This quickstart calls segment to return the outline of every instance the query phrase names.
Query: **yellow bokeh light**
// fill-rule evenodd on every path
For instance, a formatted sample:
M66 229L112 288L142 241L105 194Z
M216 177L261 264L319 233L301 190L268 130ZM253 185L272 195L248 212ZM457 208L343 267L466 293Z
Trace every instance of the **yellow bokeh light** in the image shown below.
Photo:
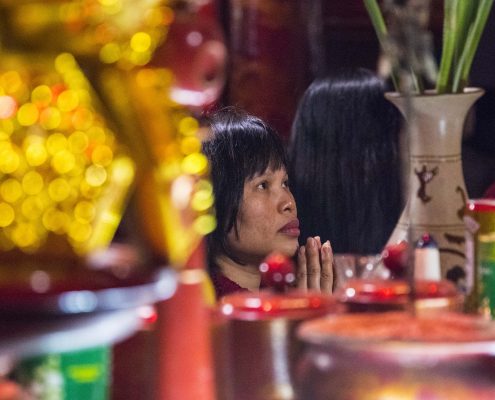
M86 223L84 223L77 221L73 221L70 225L68 233L70 238L76 242L83 242L87 241L90 237L92 232L92 229L90 225Z
M101 192L101 187L98 187L92 186L85 180L80 181L80 186L79 190L80 192L85 198L90 199L95 199Z
M18 109L17 114L17 120L21 126L30 126L34 124L38 121L39 115L39 111L36 105L32 103L25 103Z
M0 194L5 201L10 203L14 203L21 198L23 194L22 187L19 181L13 178L10 178L1 183L0 188Z
M86 108L80 107L74 113L72 117L72 122L76 130L85 130L87 129L93 124L94 116L93 112Z
M101 48L99 55L100 60L104 63L109 64L115 63L116 62L121 58L122 54L120 47L117 43L108 43Z
M43 190L44 185L44 181L42 175L35 171L29 171L23 176L22 181L22 188L25 193L29 195L35 195L39 193Z
M105 143L106 136L105 131L102 127L96 126L91 126L87 131L87 135L90 141L90 142L99 143Z
M179 131L182 134L187 136L194 135L195 135L197 131L199 126L198 122L195 118L191 117L186 117L182 119L181 119L178 125Z
M57 105L60 110L64 112L69 112L75 109L79 104L79 97L76 91L72 90L66 90L61 93L60 94L57 99Z
M20 162L20 158L16 150L12 146L6 145L8 146L0 146L0 172L7 174L13 173L19 168Z
M216 218L212 215L206 214L200 216L194 221L193 226L194 230L201 235L206 235L212 232L213 232L216 227Z
M37 220L41 217L44 208L42 199L38 196L30 196L23 201L21 205L21 210L23 215L29 220Z
M58 72L63 74L77 67L77 64L75 59L74 56L69 53L63 53L56 57L55 62L55 67L57 71Z
M7 94L13 93L17 91L21 88L22 84L22 80L18 72L16 71L9 71L7 72L6 72L0 76L0 86L2 86Z
M14 210L9 204L2 202L0 204L0 227L6 227L12 224L12 223L15 219L15 214Z
M151 53L150 51L140 52L136 52L134 51L130 53L128 57L131 62L135 65L139 66L143 66L147 64L150 61L151 57Z
M43 214L42 221L44 227L48 230L60 234L65 232L67 228L70 221L69 216L65 213L55 208L50 208Z
M90 186L96 187L100 186L104 184L107 178L107 174L106 170L102 167L94 165L92 165L87 168L85 175L85 178L87 182Z
M95 208L94 204L88 201L79 201L74 209L74 215L77 220L81 222L90 222L94 219L96 211Z
M88 137L85 133L80 131L76 131L71 134L68 138L69 150L74 153L82 153L87 149L89 142Z
M214 201L214 197L211 192L202 190L195 193L192 198L191 205L194 210L199 211L205 211L211 207L213 206Z
M14 124L12 120L8 119L9 120L1 120L0 122L0 126L1 130L5 132L6 134L10 136L13 133L14 129Z
M43 164L46 160L48 155L43 143L36 143L36 142L28 145L25 150L25 156L27 163L31 166L39 166Z
M43 128L47 130L51 130L55 129L59 127L62 120L61 112L56 108L52 107L48 107L41 112L39 119L40 119L40 123Z
M197 137L193 136L187 136L180 141L180 148L182 153L188 155L186 154L196 153L200 152L201 148L201 143L200 141Z
M65 200L70 195L71 191L71 187L65 179L61 178L55 178L48 186L48 193L51 199L56 202L61 202Z
M149 34L144 32L136 32L132 37L130 42L130 46L133 51L141 53L149 50L151 45L151 38Z
M190 174L202 174L207 170L208 164L207 158L203 154L199 153L195 153L189 155L184 158L181 164L181 168L183 172Z
M47 138L46 143L46 147L48 151L49 154L53 155L67 148L68 142L66 136L61 133L53 133Z
M111 149L107 146L105 145L98 145L93 151L91 157L92 162L97 165L102 166L104 167L109 165L112 162L113 158L113 153Z
M32 93L31 94L31 100L34 104L45 107L49 105L52 100L53 96L51 89L46 85L40 85L33 89Z
M19 247L23 248L35 245L35 244L39 239L35 228L32 224L28 223L20 223L13 229L12 234L12 239L15 244Z
M66 150L61 151L56 153L53 157L51 161L51 165L54 170L55 171L60 174L64 174L70 172L75 165L75 157L70 151Z

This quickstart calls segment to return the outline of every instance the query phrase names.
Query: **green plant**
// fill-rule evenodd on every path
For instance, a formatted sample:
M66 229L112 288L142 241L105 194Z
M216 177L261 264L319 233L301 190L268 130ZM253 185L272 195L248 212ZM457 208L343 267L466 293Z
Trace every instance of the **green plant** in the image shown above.
M436 90L438 94L462 92L467 83L473 60L476 52L494 0L444 0L443 40L439 71L436 81ZM363 0L381 46L386 52L389 35L380 7L377 0ZM392 69L392 78L395 88L399 91L399 82L396 71ZM419 81L412 71L413 81Z

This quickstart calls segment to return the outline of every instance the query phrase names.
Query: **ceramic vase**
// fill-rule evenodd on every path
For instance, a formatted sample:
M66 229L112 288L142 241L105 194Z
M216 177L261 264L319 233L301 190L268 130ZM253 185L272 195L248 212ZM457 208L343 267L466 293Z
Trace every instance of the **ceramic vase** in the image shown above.
M412 96L409 104L406 97L398 93L387 93L386 98L395 105L408 120L409 165L407 202L399 221L389 240L389 244L405 239L414 244L425 231L432 235L439 246L442 277L452 280L460 286L465 280L465 227L463 221L464 208L468 197L463 176L461 148L462 136L465 120L468 112L477 99L483 95L484 90L479 88L466 88L463 93L438 95L433 92L427 92L423 95Z

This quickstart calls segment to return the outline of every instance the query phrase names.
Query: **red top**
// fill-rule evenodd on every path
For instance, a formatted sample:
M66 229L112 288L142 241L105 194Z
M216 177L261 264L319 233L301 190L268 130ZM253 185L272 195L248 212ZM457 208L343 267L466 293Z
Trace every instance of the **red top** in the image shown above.
M240 291L247 291L247 289L243 288L220 273L215 273L217 274L212 275L212 281L215 291L217 298L224 297L222 296Z

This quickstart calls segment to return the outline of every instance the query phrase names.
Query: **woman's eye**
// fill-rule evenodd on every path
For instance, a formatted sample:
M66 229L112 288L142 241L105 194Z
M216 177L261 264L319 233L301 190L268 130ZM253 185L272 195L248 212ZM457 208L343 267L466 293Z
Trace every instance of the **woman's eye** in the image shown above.
M268 187L268 183L266 181L259 183L257 186L258 189L263 189L263 190L267 188Z
M289 185L289 180L287 179L288 180L284 180L282 184L282 186L287 188L291 185Z

